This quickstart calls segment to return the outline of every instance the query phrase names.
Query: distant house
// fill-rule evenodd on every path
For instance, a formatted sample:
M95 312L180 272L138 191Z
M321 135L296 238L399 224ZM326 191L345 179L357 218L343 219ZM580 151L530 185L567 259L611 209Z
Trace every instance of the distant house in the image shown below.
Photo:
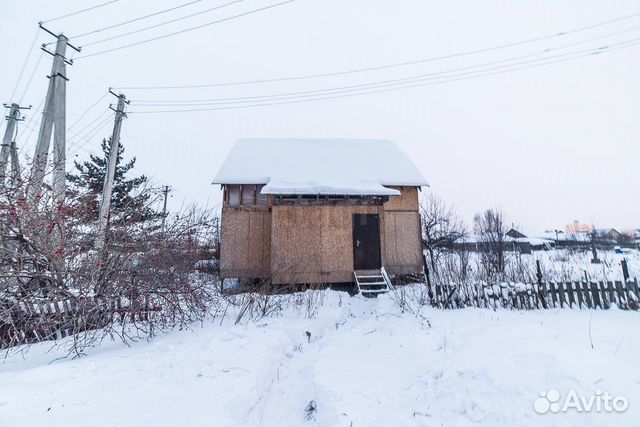
M275 284L316 284L352 282L355 276L368 276L380 281L382 267L391 275L415 274L422 272L421 235L418 202L419 190L428 184L410 159L392 142L380 140L311 140L248 139L237 141L212 183L222 185L223 196L220 265L222 278L262 279Z
M594 230L596 238L598 240L612 244L615 244L625 240L625 236L617 230L613 228L598 228Z
M539 232L521 228L512 228L505 233L506 239L504 239L525 254L535 250L548 250L553 248L561 237L564 238L564 233L560 231L551 231Z

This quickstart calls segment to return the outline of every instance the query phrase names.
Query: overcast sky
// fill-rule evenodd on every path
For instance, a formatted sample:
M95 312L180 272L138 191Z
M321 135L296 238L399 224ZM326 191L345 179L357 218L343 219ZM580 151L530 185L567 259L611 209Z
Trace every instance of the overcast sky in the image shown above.
M137 157L140 171L175 189L171 205L174 210L184 201L215 205L220 203L220 190L209 184L236 139L249 137L394 139L413 160L432 186L428 189L453 205L467 222L480 210L500 205L512 223L540 229L563 227L573 220L624 229L640 226L640 44L628 48L535 68L396 91L327 100L250 108L179 113L135 114L150 108L132 104L121 133L128 155ZM599 23L640 12L638 0L505 1L351 0L302 0L160 40L91 57L85 55L214 21L283 0L245 0L224 8L139 33L85 47L68 72L68 122L69 126L112 86L158 86L221 83L335 72L421 59L491 47L554 34ZM414 65L332 77L251 85L172 90L123 90L131 100L182 100L241 97L339 87L450 70L537 52L614 33L619 35L571 48L576 50L640 38L639 16L576 33L509 48ZM0 94L4 103L21 98L40 53L36 46L54 39L41 31L14 98L10 98L37 29L36 23L107 1L0 0L4 58L0 73ZM55 31L74 36L188 2L184 0L118 1L96 10L47 23ZM81 45L221 5L231 0L204 0L175 11L71 40ZM44 54L22 102L38 106L45 93L51 58ZM87 142L76 137L70 141L70 153L81 158L99 149L100 138L110 136L110 123ZM90 126L115 99L108 95L72 129L86 137L101 120ZM24 128L19 143L24 153L32 155L36 133ZM37 127L40 115L32 111L25 126Z

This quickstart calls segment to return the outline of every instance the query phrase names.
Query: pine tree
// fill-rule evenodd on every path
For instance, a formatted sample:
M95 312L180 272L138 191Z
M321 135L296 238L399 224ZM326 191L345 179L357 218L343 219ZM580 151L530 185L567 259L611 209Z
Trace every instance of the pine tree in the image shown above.
M136 157L123 164L125 147L120 142L118 152L110 212L110 222L115 225L123 223L141 222L159 218L161 215L149 206L149 201L152 196L149 190L145 188L148 178L143 175L131 178L126 175L135 167ZM67 179L70 184L70 197L80 202L81 209L78 213L83 221L90 222L98 220L101 199L107 168L111 142L111 138L102 140L102 156L90 155L90 160L81 163L74 161L77 174L67 173Z

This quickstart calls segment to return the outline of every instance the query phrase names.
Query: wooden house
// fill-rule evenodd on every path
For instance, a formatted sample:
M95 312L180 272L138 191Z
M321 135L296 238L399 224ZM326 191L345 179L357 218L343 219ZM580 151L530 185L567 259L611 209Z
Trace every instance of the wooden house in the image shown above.
M428 184L410 159L392 141L376 140L305 140L245 139L236 142L212 183L221 185L223 196L221 223L220 269L223 278L263 279L275 284L320 284L354 282L364 291L369 283L382 284L389 276L422 273L421 234L419 214L419 190Z

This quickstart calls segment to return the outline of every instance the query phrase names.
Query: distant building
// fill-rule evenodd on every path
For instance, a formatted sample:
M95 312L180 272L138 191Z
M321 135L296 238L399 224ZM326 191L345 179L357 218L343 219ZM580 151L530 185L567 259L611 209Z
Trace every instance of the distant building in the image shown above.
M573 223L566 225L565 230L565 232L569 234L584 233L588 233L592 231L593 227L592 225L581 223L577 220L576 219Z
M619 243L623 242L626 238L623 233L621 233L615 229L611 228L599 228L592 230L595 234L597 240L602 241L608 242L613 244L615 243Z
M539 232L517 227L519 228L512 228L505 234L507 241L516 244L519 249L522 253L531 253L531 251L540 250L548 250L554 248L559 237L564 237L564 233L561 231L556 232L552 231Z

